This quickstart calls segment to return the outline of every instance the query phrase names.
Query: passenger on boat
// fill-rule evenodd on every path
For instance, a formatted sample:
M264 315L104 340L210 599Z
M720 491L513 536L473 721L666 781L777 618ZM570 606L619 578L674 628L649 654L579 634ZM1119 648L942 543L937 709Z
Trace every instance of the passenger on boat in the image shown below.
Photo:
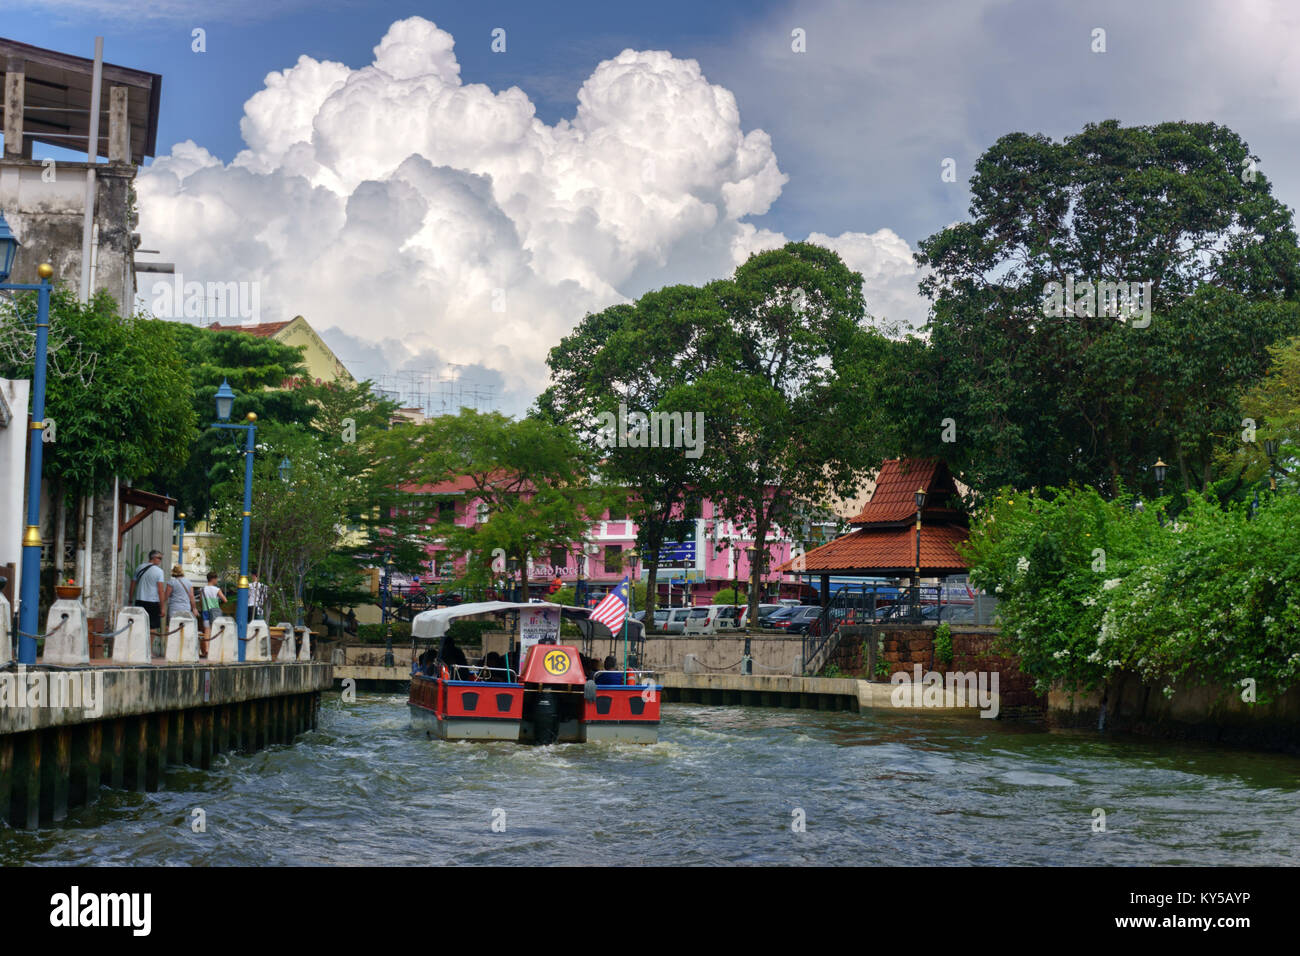
M461 679L455 670L456 666L468 666L468 660L462 650L457 647L453 638L448 634L443 640L439 653L439 661L448 667L454 679Z
M484 668L479 675L479 680L491 682L506 682L508 678L506 672L506 661L498 652L489 652L484 659Z
M596 674L595 681L597 685L621 685L623 682L623 676L617 669L617 662L614 656L610 655L605 658L602 671Z

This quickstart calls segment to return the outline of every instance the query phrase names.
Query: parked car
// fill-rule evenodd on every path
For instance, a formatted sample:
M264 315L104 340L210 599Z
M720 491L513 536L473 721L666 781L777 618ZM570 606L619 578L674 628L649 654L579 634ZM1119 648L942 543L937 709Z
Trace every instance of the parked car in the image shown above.
M654 630L662 634L684 634L687 617L693 608L671 608L656 612Z
M773 627L792 633L805 634L811 624L819 619L821 612L821 608L817 606L805 605L793 608L793 613L788 617L782 620L774 621Z
M689 612L685 617L683 633L690 635L710 635L715 633L716 612L718 609L712 606L699 606L685 609Z
M975 617L973 604L964 604L955 604L931 605L923 609L923 619L927 621L946 621L956 624L974 624Z
M764 618L770 615L774 612L783 608L783 605L771 603L760 603L757 608L757 619L761 621Z
M759 623L759 627L764 628L771 628L775 626L777 622L788 618L798 608L793 608L788 607L779 607L769 613L765 616L760 616Z
M719 609L715 623L715 631L734 631L744 627L748 618L748 605L733 606L729 605L721 605Z

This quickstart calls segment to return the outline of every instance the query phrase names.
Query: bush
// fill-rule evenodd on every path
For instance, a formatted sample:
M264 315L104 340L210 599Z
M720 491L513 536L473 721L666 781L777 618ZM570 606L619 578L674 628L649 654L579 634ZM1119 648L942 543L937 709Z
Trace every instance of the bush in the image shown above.
M1127 499L1104 501L1092 488L998 497L972 532L967 552L973 582L998 594L1005 648L1021 657L1021 669L1037 679L1040 692L1059 679L1068 686L1091 688L1120 669L1135 671L1147 682L1164 682L1167 696L1180 676L1231 686L1248 679L1282 690L1300 677L1300 496L1275 496L1265 500L1252 520L1244 506L1225 507L1191 494L1185 511L1161 527L1157 502L1135 513Z
M949 622L942 622L936 627L933 640L935 663L942 663L946 669L951 666L953 661L953 648L951 626Z
M730 588L722 588L715 596L712 600L713 605L736 605L744 607L748 607L748 596L743 592L739 592Z
M362 643L386 643L387 625L375 623L373 624L358 624L356 640ZM409 622L403 622L393 621L392 626L393 640L395 644L409 643L411 639L411 626Z

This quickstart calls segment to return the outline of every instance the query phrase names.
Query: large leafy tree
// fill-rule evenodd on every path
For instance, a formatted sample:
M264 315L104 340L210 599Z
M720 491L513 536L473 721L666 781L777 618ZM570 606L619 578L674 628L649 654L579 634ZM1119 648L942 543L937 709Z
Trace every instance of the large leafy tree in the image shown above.
M172 323L138 317L119 317L114 300L102 291L84 306L66 289L53 292L50 309L50 354L46 391L46 417L51 423L50 441L44 448L44 475L86 494L102 491L115 475L139 478L159 466L175 469L187 463L195 418L190 381ZM35 302L28 295L13 302L0 299L0 376L20 379L33 377Z
M895 347L877 332L863 327L862 276L848 269L834 252L812 244L790 243L783 248L754 255L737 269L731 280L711 285L728 318L694 384L692 397L705 412L708 444L704 455L723 512L750 524L758 555L767 555L767 542L777 527L789 528L803 519L806 503L851 495L880 458L879 429L875 424L882 369ZM756 617L763 564L754 561L749 588L751 619Z
M270 601L269 616L274 620L284 616L296 621L296 608L303 606L307 579L332 554L340 539L349 501L357 497L357 477L348 475L330 446L302 426L270 423L258 427L250 524L250 569L258 569L261 582L268 586ZM237 572L241 550L243 478L242 445L229 444L220 457L230 466L226 477L213 488L213 527L222 538L210 557L210 567L230 573ZM282 474L281 463L288 461L289 466Z
M516 420L500 414L463 409L458 416L441 416L421 425L400 426L376 440L376 475L389 486L412 489L460 478L469 479L468 497L479 499L485 509L484 520L465 525L445 523L434 532L452 555L471 554L467 583L481 584L491 572L494 553L515 562L523 584L528 560L581 539L604 503L603 495L591 485L592 457L568 430L532 417Z
M656 580L663 545L692 533L689 501L713 494L702 449L662 447L658 433L650 440L623 441L629 431L636 433L640 423L633 415L678 415L678 422L694 424L699 405L692 384L718 346L728 318L712 290L676 285L646 294L634 304L620 304L588 317L548 355L553 384L537 399L537 414L547 420L568 425L600 458L600 476L638 527L637 545L651 581ZM647 616L652 616L657 595L652 587L647 594Z
M213 502L212 487L222 481L227 467L221 452L230 441L229 432L208 427L215 419L215 395L223 380L228 380L237 395L231 418L239 422L250 412L256 413L260 423L309 425L317 413L304 388L283 387L290 378L305 375L300 349L267 338L234 331L213 331L182 323L160 323L170 329L178 344L181 362L191 382L188 443L194 449L188 460L180 465L163 460L148 478L156 489L178 499L178 507L193 520L205 517Z
M1117 493L1124 487L1155 491L1150 466L1158 458L1168 458L1175 481L1190 490L1209 487L1216 452L1239 428L1238 394L1264 373L1266 346L1300 329L1300 251L1290 211L1272 197L1270 184L1237 134L1211 123L1180 123L1128 128L1107 120L1061 142L1019 133L1003 137L980 158L972 182L971 221L947 228L922 242L918 262L931 270L921 287L933 300L928 346L915 351L907 382L886 392L896 429L893 443L907 451L945 455L979 493L1007 484L1022 488L1077 481ZM1097 315L1045 316L1044 297L1048 283L1150 282L1150 326ZM944 418L953 418L957 441L943 442Z

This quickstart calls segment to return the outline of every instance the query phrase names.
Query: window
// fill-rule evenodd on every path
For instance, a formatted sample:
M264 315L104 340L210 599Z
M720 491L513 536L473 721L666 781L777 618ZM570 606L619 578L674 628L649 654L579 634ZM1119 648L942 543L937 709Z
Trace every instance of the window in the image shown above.
M684 509L683 516L685 520L696 520L702 518L702 500L698 498L692 498L684 502Z
M622 571L623 567L622 554L624 548L620 545L607 545L605 548L604 559L604 569L606 573L617 573Z
M567 549L561 548L552 548L550 551L550 564L555 568L567 568L569 555Z
M618 503L610 506L608 513L608 521L623 521L627 519L627 510L626 505L622 503Z
M456 506L454 502L444 502L438 502L437 511L437 523L452 523L456 516Z

